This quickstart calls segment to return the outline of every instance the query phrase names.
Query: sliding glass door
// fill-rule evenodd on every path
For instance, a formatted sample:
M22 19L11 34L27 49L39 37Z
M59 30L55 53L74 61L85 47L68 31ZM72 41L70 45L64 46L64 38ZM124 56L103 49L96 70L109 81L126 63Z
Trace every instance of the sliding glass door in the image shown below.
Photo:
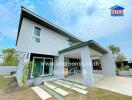
M31 76L35 77L39 76L43 76L52 75L53 73L53 58L46 58L38 57L34 57L33 62L34 64L34 68L32 70L32 75Z
M44 60L41 58L35 58L34 61L33 76L36 77L40 75L42 75L43 71L43 66Z

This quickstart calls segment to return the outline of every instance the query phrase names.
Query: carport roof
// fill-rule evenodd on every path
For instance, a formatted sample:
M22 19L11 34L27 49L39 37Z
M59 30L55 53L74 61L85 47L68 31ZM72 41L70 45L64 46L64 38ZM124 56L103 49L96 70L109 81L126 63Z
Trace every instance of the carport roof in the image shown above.
M59 51L59 54L69 51L79 48L86 46L87 46L103 54L107 53L107 50L105 49L93 40L88 40L90 41L82 42L79 44L73 46Z

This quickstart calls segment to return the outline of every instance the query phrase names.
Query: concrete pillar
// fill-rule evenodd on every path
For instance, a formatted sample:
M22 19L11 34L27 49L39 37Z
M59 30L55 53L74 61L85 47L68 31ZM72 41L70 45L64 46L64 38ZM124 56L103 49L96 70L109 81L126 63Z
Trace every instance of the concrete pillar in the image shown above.
M60 78L64 78L64 55L62 54L60 54L59 57L55 57L54 71L54 75L60 77Z
M85 85L93 87L94 85L93 75L92 70L92 63L90 57L89 49L86 45L86 47L81 48L81 57L82 71L84 83Z
M32 54L28 53L22 53L19 59L18 68L17 69L16 76L18 84L21 88L22 84L22 80L23 72L23 68L24 64L30 60L30 55Z
M111 51L110 50L106 50L109 52L106 54L104 54L101 58L101 62L103 73L104 75L109 76L116 76L116 71L115 70L116 66L114 57Z

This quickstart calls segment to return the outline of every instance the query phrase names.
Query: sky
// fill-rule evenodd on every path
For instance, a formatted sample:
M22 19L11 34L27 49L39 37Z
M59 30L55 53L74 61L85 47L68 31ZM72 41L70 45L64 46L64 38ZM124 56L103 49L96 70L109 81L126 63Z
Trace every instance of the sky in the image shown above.
M132 59L132 5L132 0L0 0L0 50L4 48L15 48L15 45L18 27L20 14L20 10L21 6L23 6L39 15L57 25L71 33L79 38L84 41L87 41L92 39L99 43L99 44L107 49L108 45L113 44L121 48L121 52L125 54L128 59ZM118 5L124 7L124 16L122 17L113 17L111 16L111 12L109 8L114 7L112 6Z

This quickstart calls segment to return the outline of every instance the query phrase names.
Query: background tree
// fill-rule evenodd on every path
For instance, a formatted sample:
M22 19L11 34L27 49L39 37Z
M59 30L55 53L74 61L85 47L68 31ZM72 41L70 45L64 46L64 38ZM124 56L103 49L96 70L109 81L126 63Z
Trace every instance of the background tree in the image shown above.
M125 68L123 62L124 61L127 59L123 53L120 53L120 47L116 47L115 45L109 45L109 48L112 52L115 58L115 61L120 63L122 65L120 67L124 68L123 67Z
M116 47L115 45L109 45L109 48L112 52L115 58L120 52L120 47Z
M15 49L13 48L6 48L8 49L3 49L2 51L3 59L3 63L0 65L7 66L16 66L17 64L18 59L18 55Z
M119 53L121 54L118 54L116 58L116 62L120 62L122 70L128 70L129 68L128 64L127 66L124 66L123 61L125 61L127 59L123 53Z
M123 53L121 53L117 55L116 60L118 62L122 62L126 60L126 58Z

